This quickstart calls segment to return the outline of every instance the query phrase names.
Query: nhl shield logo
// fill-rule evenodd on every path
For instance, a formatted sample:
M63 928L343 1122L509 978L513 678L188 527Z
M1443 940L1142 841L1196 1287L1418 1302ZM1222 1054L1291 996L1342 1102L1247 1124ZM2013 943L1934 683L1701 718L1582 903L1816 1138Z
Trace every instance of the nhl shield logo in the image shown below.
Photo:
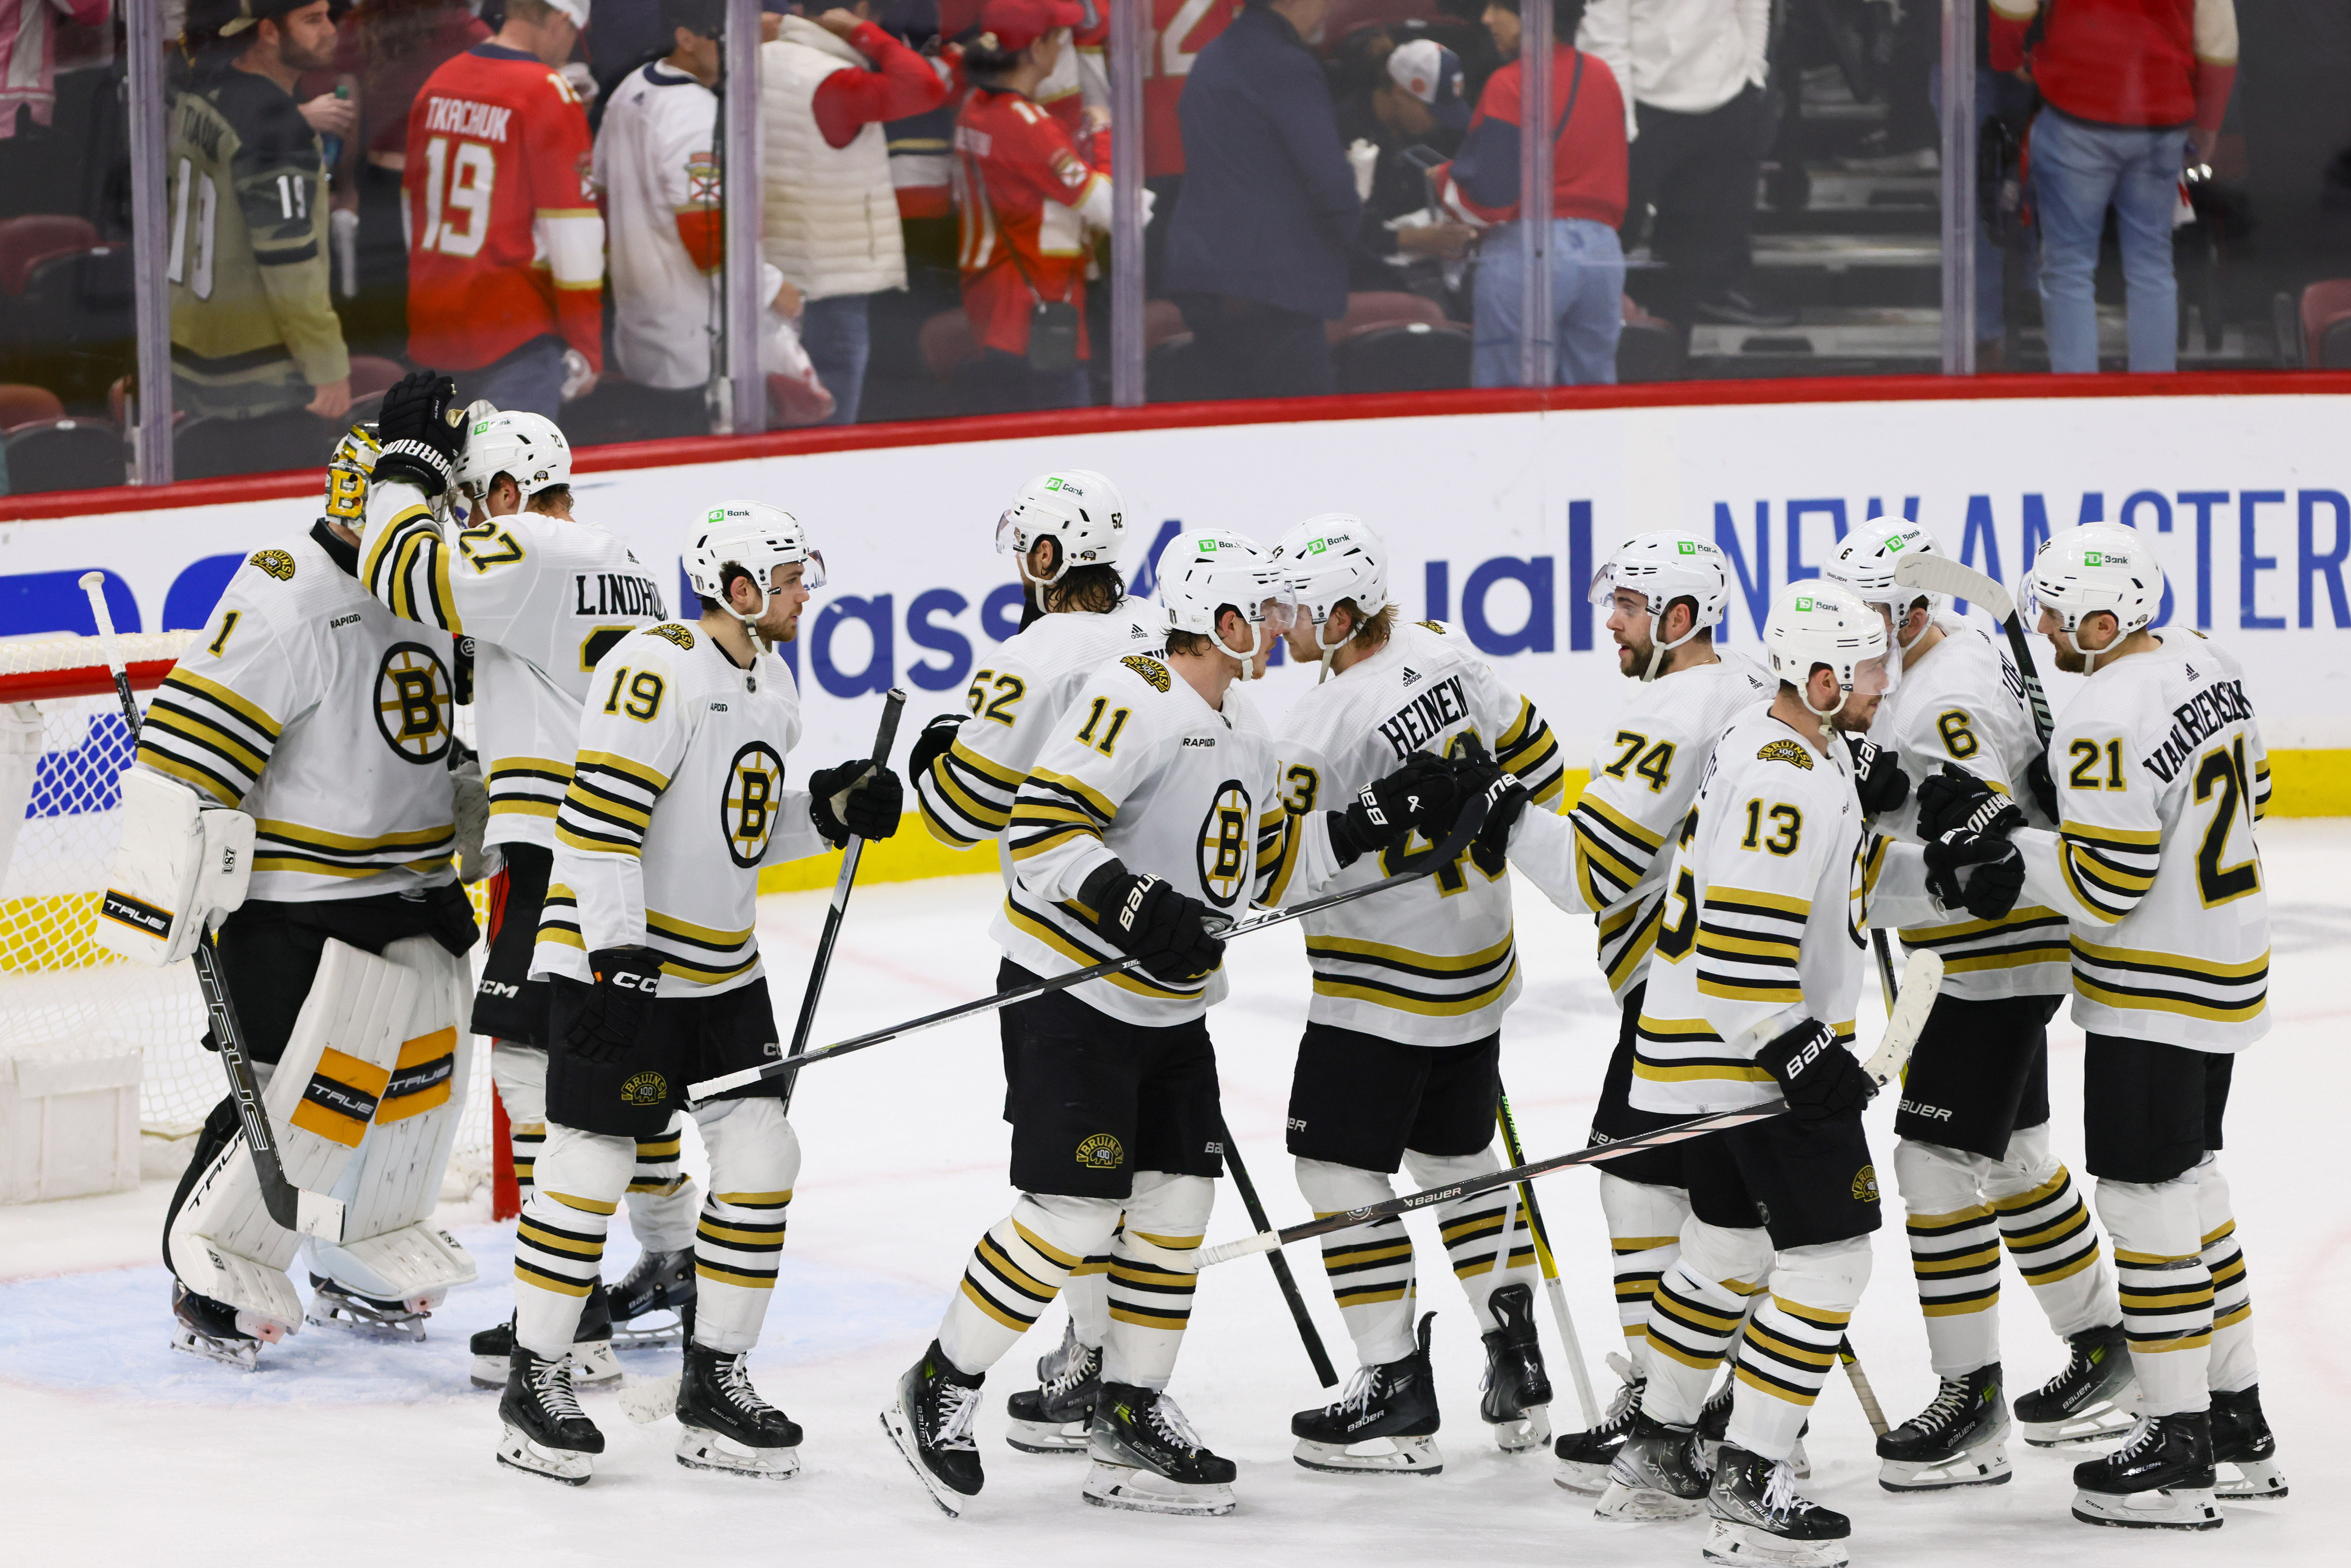
M1099 1170L1116 1170L1123 1165L1124 1155L1123 1145L1118 1138L1109 1134L1096 1134L1084 1138L1077 1147L1075 1155L1077 1163L1091 1169Z

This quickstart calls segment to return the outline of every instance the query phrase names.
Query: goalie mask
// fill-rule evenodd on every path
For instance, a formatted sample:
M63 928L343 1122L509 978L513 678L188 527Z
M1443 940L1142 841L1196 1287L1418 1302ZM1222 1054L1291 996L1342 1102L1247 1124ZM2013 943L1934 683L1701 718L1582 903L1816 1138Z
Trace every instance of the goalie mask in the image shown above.
M359 532L363 528L365 509L374 465L382 449L374 423L354 423L340 437L328 463L324 503L324 518Z
M1254 678L1257 660L1297 623L1297 597L1281 565L1251 540L1228 530L1206 529L1179 534L1163 549L1156 564L1155 598L1167 610L1170 630L1204 635L1217 649L1241 662L1240 680ZM1217 623L1223 610L1236 610L1252 628L1252 643L1247 651L1233 649L1217 632Z
M1833 719L1851 699L1886 695L1898 685L1899 663L1889 654L1890 638L1882 615L1844 586L1823 580L1790 584L1776 595L1763 632L1769 666L1776 678L1793 686L1806 709L1823 720ZM1808 688L1812 670L1823 664L1833 672L1841 694L1837 702L1826 710L1813 706Z
M725 606L742 622L763 651L770 646L757 624L767 614L777 567L805 562L802 586L811 592L824 585L825 572L821 553L810 548L806 526L783 509L750 499L718 502L706 510L703 522L691 537L684 560L692 588L707 601ZM749 577L760 594L758 608L748 614L734 609L726 592L726 568L737 568Z
M1272 551L1272 560L1283 570L1297 600L1297 610L1315 627L1315 643L1322 655L1322 677L1327 679L1333 656L1366 619L1376 615L1388 604L1385 548L1376 534L1353 515L1333 512L1312 517L1290 529ZM1351 601L1357 613L1355 625L1334 642L1327 634L1328 619L1342 601Z
M2133 632L2149 625L2161 606L2165 576L2151 544L2136 529L2111 523L2090 523L2062 532L2043 542L2018 592L2021 626L2037 626L2044 608L2059 616L2063 635L2085 662L2085 674L2095 670L2097 660ZM2116 636L2107 648L2095 652L2080 645L2077 630L2087 616L2100 611L2116 617Z
M1625 542L1595 573L1588 588L1588 598L1593 605L1613 611L1615 593L1625 591L1642 596L1649 619L1650 656L1640 678L1645 684L1655 679L1667 653L1724 621L1729 599L1728 578L1719 547L1691 535L1671 530L1643 534ZM1690 630L1678 639L1667 641L1662 632L1666 615L1675 599L1692 599L1695 608Z

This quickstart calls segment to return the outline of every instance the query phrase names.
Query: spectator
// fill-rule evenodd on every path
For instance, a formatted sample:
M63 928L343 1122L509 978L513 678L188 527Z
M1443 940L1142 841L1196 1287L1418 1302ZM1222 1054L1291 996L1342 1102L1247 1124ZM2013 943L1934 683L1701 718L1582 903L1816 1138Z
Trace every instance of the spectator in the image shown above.
M59 18L83 27L97 27L108 20L112 0L0 0L0 139L16 135L21 109L28 112L34 125L50 126L55 104L56 26Z
M1312 395L1333 391L1333 371L1322 324L1346 314L1347 250L1360 223L1362 207L1321 66L1302 40L1322 22L1329 0L1251 0L1243 12L1197 56L1178 106L1186 164L1185 183L1167 239L1167 287L1195 334L1199 375L1213 395L1227 397Z
M292 93L299 73L329 65L335 33L325 0L200 0L191 19L194 73L172 110L165 167L174 172L173 210L182 216L169 245L174 404L192 416L250 418L302 409L331 422L350 409L349 359L329 292L327 183L321 147Z
M1576 40L1580 48L1604 60L1627 101L1630 150L1628 210L1635 234L1654 208L1647 238L1652 256L1666 268L1656 313L1682 322L1696 319L1753 327L1792 325L1796 315L1761 299L1750 284L1752 227L1767 113L1765 91L1771 0L1589 0Z
M907 287L904 236L883 122L928 111L946 102L949 86L926 60L873 24L872 0L859 0L855 10L831 8L814 20L785 16L778 37L761 50L761 130L765 152L764 251L805 301L800 336L819 376L836 399L831 423L852 423L857 420L870 346L869 300L876 292Z
M2179 180L2191 134L2200 161L2209 161L2235 77L2237 31L2233 0L2088 0L2052 10L2030 62L2044 104L2030 132L2029 154L2041 250L2040 288L2052 370L2060 373L2093 373L2099 367L2094 281L2105 212L2115 211L2126 289L2129 370L2168 372L2176 368L2177 298L2171 237ZM1993 0L1990 61L1995 69L2012 70L2026 62L2025 41L2040 0Z
M1615 351L1623 323L1624 260L1616 231L1624 219L1628 172L1625 110L1614 77L1604 61L1570 45L1574 21L1564 5L1555 10L1549 89L1554 101L1550 249L1555 384L1614 384ZM1473 386L1523 385L1521 338L1525 264L1520 207L1523 55L1514 0L1495 0L1484 15L1499 49L1511 58L1487 83L1458 157L1439 178L1439 192L1468 214L1491 225L1481 235L1475 293Z
M1363 62L1374 79L1339 105L1338 128L1353 162L1370 147L1374 156L1365 208L1351 258L1351 287L1372 291L1406 287L1407 274L1425 275L1431 298L1442 298L1448 288L1436 264L1462 262L1476 235L1472 226L1454 220L1433 221L1428 172L1458 149L1471 113L1463 95L1460 62L1453 51L1426 37L1396 44L1384 33L1374 32ZM1407 226L1391 227L1397 219L1417 219Z
M978 34L964 49L964 67L973 89L959 112L955 135L960 214L959 262L965 311L982 354L960 377L983 413L1079 407L1092 402L1083 361L1090 356L1083 306L1089 230L1106 231L1111 222L1108 135L1092 138L1095 163L1088 163L1066 129L1029 96L1050 73L1084 13L1072 0L987 0Z
M1180 98L1198 54L1239 14L1242 0L1148 0L1150 33L1142 89L1144 179L1153 198L1158 220L1146 225L1144 238L1145 287L1155 298L1165 280L1166 235L1182 190L1185 164L1180 123Z
M412 358L455 375L463 402L486 398L501 407L556 417L562 402L591 391L601 367L604 226L591 189L592 145L579 94L560 73L588 12L588 0L508 0L498 34L446 60L425 81L410 113L403 185L410 216L409 307Z

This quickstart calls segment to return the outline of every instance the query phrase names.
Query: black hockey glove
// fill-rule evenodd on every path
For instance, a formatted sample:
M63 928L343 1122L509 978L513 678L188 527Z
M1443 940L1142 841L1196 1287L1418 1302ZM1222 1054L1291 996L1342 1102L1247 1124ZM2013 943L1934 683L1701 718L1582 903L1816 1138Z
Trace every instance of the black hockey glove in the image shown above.
M1451 765L1431 754L1416 753L1398 769L1365 786L1345 809L1326 813L1332 843L1343 866L1365 854L1384 851L1403 842L1415 829L1432 835L1438 821L1450 821L1459 794Z
M1143 967L1156 979L1171 983L1197 981L1217 967L1225 944L1207 931L1207 905L1177 892L1170 883L1152 874L1134 875L1113 859L1088 875L1080 892L1080 902L1094 913L1095 925L1114 946L1144 960Z
M1773 1076L1797 1121L1812 1122L1835 1117L1865 1103L1876 1089L1852 1053L1838 1043L1829 1024L1810 1019L1774 1039L1758 1053L1757 1062Z
M385 392L376 423L382 448L373 468L374 481L399 480L417 486L429 497L438 497L447 487L466 439L460 410L452 411L456 383L437 371L421 370L409 373Z
M586 1061L605 1065L619 1061L638 1040L646 1013L658 990L660 976L657 957L646 947L601 949L590 956L595 982L585 1005L568 1029L564 1044Z
M1961 826L1985 801L2002 799L1984 779L1947 762L1918 782L1917 831L1921 841L1931 841L1954 827Z
M1461 804L1480 794L1488 800L1487 814L1470 850L1470 860L1489 878L1499 876L1506 867L1508 848L1512 831L1532 794L1515 776L1502 768L1486 750L1481 742L1473 735L1466 737L1462 749L1453 763ZM1454 825L1450 818L1428 834L1438 839Z
M909 777L919 779L928 774L938 758L946 754L956 740L967 715L946 713L936 716L927 723L912 746L909 758Z
M2024 781L2047 821L2054 823L2060 821L2055 785L2049 770L2047 756L2044 750L2032 755L2024 770Z
M1853 760L1857 797L1865 815L1873 817L1899 809L1909 796L1909 779L1899 768L1896 747L1879 746L1857 735L1847 734L1844 737Z
M1983 836L1956 849L1941 839L1926 846L1927 884L1947 907L1962 907L1977 920L1992 921L2005 917L2013 908L2022 892L2026 876L2021 852L2004 840ZM1970 862L1963 854L1978 850L1995 857Z
M843 846L852 835L869 840L887 839L897 831L903 812L903 786L895 773L867 759L854 759L810 777L810 816L820 833L836 848Z

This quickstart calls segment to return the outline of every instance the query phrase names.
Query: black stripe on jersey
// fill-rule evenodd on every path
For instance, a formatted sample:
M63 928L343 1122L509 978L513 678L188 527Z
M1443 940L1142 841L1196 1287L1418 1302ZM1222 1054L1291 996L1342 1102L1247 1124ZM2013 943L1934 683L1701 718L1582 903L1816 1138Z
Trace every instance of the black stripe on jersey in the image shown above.
M1513 774L1530 789L1536 803L1547 803L1564 789L1563 761L1555 737L1531 701L1522 695L1518 717L1495 740L1496 762Z

